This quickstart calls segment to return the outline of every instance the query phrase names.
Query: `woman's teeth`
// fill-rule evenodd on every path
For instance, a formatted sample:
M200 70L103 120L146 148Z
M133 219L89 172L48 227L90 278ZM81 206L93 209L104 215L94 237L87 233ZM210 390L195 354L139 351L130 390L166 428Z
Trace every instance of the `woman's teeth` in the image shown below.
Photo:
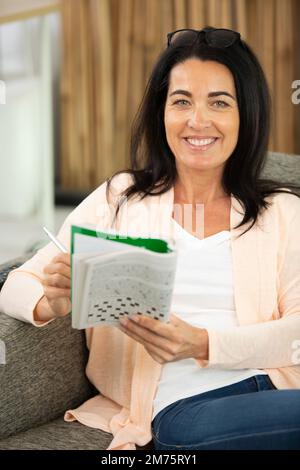
M215 138L198 139L192 138L186 138L187 142L194 146L202 147L205 146L209 145L212 143L217 139Z

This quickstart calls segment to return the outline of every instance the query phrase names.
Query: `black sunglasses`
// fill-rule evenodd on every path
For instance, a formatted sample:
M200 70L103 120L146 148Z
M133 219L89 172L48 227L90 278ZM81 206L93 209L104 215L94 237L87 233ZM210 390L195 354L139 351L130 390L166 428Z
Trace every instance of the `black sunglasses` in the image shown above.
M199 31L192 29L180 29L167 34L167 47L180 45L184 46L188 45L192 46L198 41L204 40L209 46L217 48L224 48L229 47L241 39L240 33L229 29L203 29Z

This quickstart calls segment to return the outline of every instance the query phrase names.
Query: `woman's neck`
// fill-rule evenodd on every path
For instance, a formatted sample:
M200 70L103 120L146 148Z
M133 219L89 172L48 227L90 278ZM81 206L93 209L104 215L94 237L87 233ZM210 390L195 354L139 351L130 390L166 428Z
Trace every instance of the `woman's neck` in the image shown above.
M201 180L193 181L178 178L174 186L174 201L179 203L186 204L209 204L214 202L228 197L221 185L221 184L216 181L205 181Z

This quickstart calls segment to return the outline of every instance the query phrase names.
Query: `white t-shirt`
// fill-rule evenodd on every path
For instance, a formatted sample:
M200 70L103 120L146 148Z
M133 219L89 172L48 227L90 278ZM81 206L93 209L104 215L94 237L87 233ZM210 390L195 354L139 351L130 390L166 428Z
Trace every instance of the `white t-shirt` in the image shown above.
M175 237L178 248L178 262L171 311L183 320L195 326L203 328L210 327L217 329L223 329L238 325L235 309L230 231L223 231L201 240L190 234L174 221L175 227ZM228 370L201 368L192 357L184 360L166 363L163 367L154 402L154 409L153 418L164 408L178 400L236 383L254 375L267 374L264 370L250 369Z

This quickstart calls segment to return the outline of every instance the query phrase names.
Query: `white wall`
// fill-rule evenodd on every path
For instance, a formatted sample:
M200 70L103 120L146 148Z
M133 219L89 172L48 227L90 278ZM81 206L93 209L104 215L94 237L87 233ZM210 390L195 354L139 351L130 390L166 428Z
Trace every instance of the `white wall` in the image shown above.
M34 214L38 209L43 189L39 183L42 169L41 154L43 129L41 129L43 113L41 102L41 18L33 18L25 21L5 24L0 26L0 79L5 83L5 104L0 104L0 223L3 217L10 217L23 218ZM53 14L48 16L51 29L52 61L52 85L54 100L53 108L56 115L52 116L56 136L58 132L59 115L58 117L60 54L60 23L58 14ZM60 143L54 142L54 148L58 151Z

